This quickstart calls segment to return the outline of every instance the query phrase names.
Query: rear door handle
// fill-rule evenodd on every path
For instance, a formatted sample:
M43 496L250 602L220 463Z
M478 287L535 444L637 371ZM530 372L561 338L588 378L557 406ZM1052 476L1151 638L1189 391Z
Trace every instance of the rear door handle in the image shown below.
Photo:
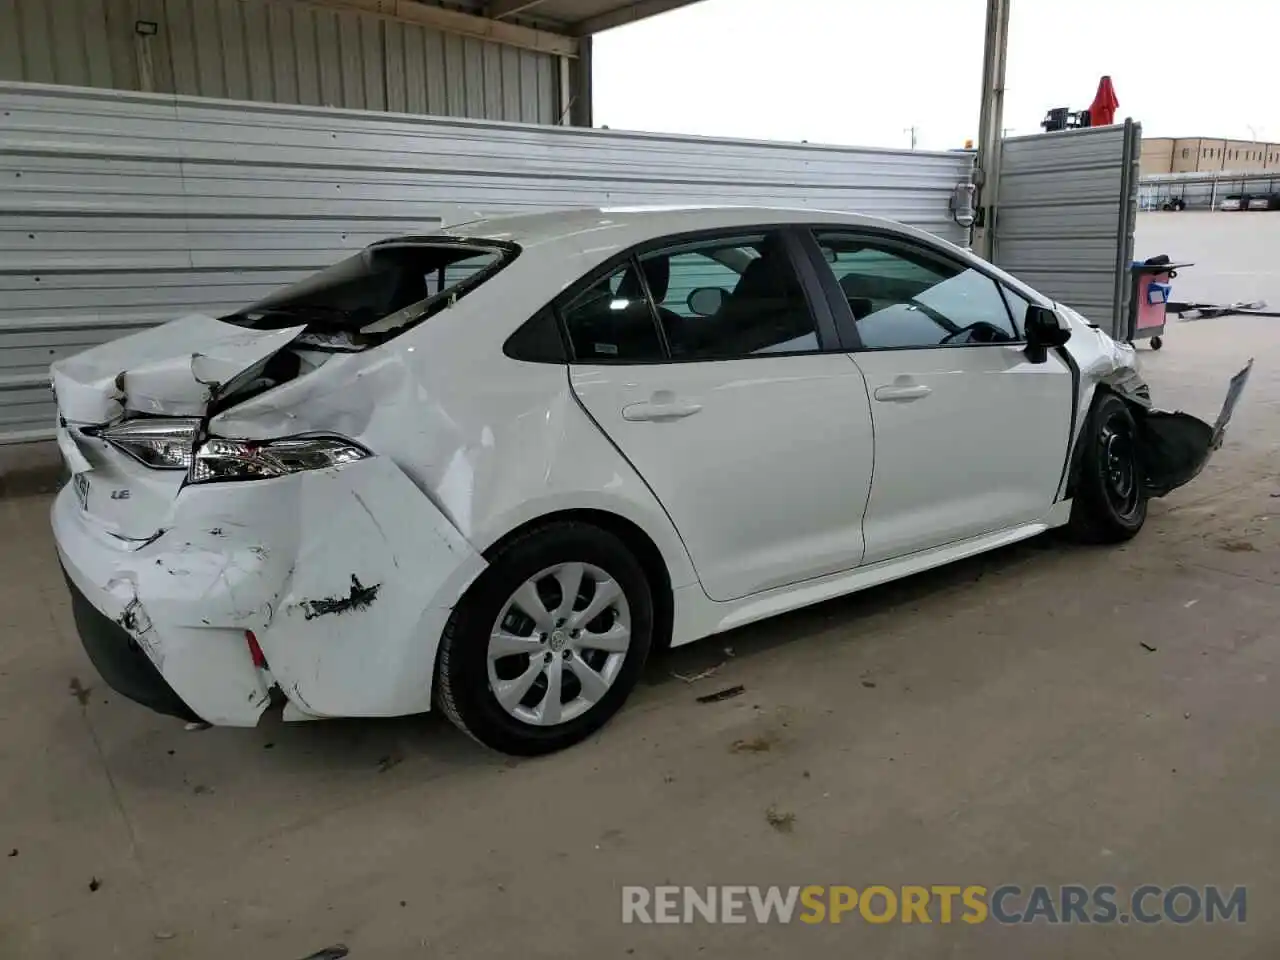
M660 422L681 419L694 415L702 410L702 405L697 403L675 402L656 402L646 401L627 405L622 409L623 418L628 421L649 421Z
M931 394L932 390L929 386L922 384L894 386L880 386L874 392L874 396L877 401L888 402L904 402L923 398Z

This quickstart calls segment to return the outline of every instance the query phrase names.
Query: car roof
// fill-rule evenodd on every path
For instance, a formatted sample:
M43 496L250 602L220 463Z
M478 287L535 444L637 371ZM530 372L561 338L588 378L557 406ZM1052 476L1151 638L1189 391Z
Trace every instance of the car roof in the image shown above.
M771 224L808 223L846 224L850 226L878 226L911 231L909 227L881 218L836 211L774 207L688 205L684 206L626 206L564 209L526 214L483 216L462 210L446 213L440 232L452 236L479 239L500 239L527 246L575 237L588 232L608 232L612 237L624 232L640 239L697 230Z
M578 207L524 214L487 216L462 206L440 210L443 222L434 236L391 237L377 244L431 243L445 237L457 240L494 240L515 243L527 252L538 250L537 263L552 261L578 274L635 245L673 235L700 231L796 224L867 227L890 231L935 247L947 248L952 256L998 277L1027 299L1044 305L1053 302L1033 288L968 251L920 228L876 216L820 209L756 206L704 205ZM519 259L528 264L527 256Z

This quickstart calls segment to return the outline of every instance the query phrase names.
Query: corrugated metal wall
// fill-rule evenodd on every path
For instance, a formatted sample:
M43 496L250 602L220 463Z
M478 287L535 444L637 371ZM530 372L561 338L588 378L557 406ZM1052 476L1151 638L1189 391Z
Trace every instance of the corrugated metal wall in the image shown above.
M356 11L326 9L278 0L0 0L0 79L185 94L221 98L538 123L558 123L560 110L557 56L449 34ZM139 20L157 25L154 36L139 35L134 28Z
M381 237L429 229L456 204L493 212L602 204L739 203L855 210L906 220L959 242L965 238L949 219L947 197L971 165L969 154L847 149L506 124L0 83L0 441L49 436L53 409L47 383L48 363L91 345L191 311L226 312Z
M1045 294L1076 309L1115 335L1120 333L1129 291L1128 264L1132 254L1137 205L1137 168L1140 145L1140 124L1126 124L1004 139L995 226L995 262Z

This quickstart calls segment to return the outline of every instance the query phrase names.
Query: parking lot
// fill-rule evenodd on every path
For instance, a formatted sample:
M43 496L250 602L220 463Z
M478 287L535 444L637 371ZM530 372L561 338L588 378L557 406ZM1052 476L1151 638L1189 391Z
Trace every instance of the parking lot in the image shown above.
M1153 505L1145 531L1126 547L1085 549L1051 536L684 648L656 662L626 709L591 742L553 757L520 762L485 752L436 716L192 731L125 701L102 685L77 641L48 529L48 455L3 450L0 555L0 957L298 958L341 942L353 958L850 956L901 957L1273 957L1280 943L1277 797L1280 793L1280 728L1274 722L1280 678L1280 425L1280 319L1232 318L1175 324L1161 352L1140 351L1156 403L1213 419L1230 375L1255 356L1255 371L1226 445L1198 480ZM621 885L921 884L1247 885L1248 923L1129 926L884 924L639 926L621 924ZM1280 281L1262 257L1275 213L1250 221L1247 241L1226 214L1146 214L1137 252L1197 260L1178 297L1280 298ZM697 698L740 684L743 694L708 704Z

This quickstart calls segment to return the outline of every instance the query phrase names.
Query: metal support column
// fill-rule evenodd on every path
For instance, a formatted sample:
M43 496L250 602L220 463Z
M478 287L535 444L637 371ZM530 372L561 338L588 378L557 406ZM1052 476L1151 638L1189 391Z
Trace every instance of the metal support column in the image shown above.
M982 226L975 232L974 251L984 258L993 259L995 252L995 223L999 186L1004 95L1010 6L1011 0L987 0L981 109L974 181L979 191L978 204Z
M593 95L592 72L592 41L590 36L579 37L577 56L571 63L570 88L570 100L567 105L569 113L569 123L574 126L585 127L593 127L593 114L592 103Z

